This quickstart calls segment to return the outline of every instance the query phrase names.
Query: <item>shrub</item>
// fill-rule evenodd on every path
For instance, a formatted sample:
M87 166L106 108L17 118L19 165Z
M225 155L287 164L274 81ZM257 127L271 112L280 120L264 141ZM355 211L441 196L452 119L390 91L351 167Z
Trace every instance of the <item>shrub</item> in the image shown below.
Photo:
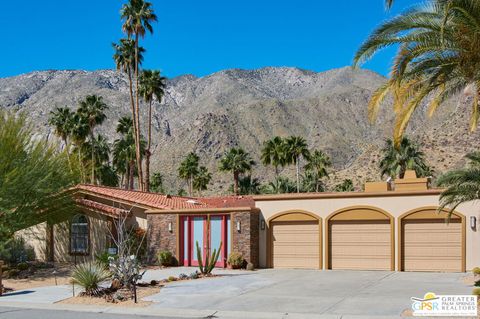
M196 241L197 256L200 272L204 275L210 274L213 270L221 252L222 242L220 242L218 249L214 249L211 255L207 254L206 255L205 260L203 263L202 251L200 248L198 241Z
M472 269L472 273L475 275L480 275L480 267L476 267Z
M109 269L110 261L111 258L115 258L116 255L110 254L107 251L103 252L103 253L95 255L95 259L99 264L103 265L105 269Z
M480 280L476 280L478 281L475 281L474 286L479 287L480 287Z
M474 295L479 296L480 294L480 288L474 288L472 291L472 295Z
M23 271L28 269L29 267L29 265L25 262L20 262L22 263L18 263L16 267L17 267L18 270Z
M189 275L190 280L191 279L198 279L199 277L199 275L197 271L193 272Z
M237 252L231 252L229 256L227 262L232 268L233 269L238 269L242 267L244 262L244 259L242 254Z
M170 282L178 280L177 279L177 278L173 276L169 276L167 280Z
M162 266L167 267L172 265L173 263L173 254L169 251L160 251L162 252L158 253L157 258L160 266Z
M72 283L80 285L85 290L84 294L90 296L98 295L100 292L100 283L101 283L111 278L112 274L103 267L103 265L97 262L88 262L81 264L74 267L72 275Z
M4 260L7 264L12 265L16 265L16 264L35 260L35 253L33 248L26 244L24 238L13 238L4 245L6 246L0 246L0 260Z
M252 263L248 263L246 267L246 270L252 271L255 270L254 264Z

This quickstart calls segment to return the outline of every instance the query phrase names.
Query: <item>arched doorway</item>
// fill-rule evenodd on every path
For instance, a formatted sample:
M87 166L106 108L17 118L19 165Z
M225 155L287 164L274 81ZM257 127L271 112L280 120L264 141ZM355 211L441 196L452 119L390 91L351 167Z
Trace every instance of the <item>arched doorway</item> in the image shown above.
M461 214L457 212L453 212L448 224L446 218L449 212L445 210L439 212L437 207L432 207L423 207L407 212L399 217L400 228L399 237L400 248L398 257L399 263L398 268L402 271L431 271L454 272L465 272L465 217Z
M269 239L269 250L267 254L270 267L277 268L322 269L322 225L321 218L310 212L299 210L288 211L277 214L273 216L268 220Z
M326 237L327 261L327 269L379 270L394 270L394 218L387 212L379 208L367 206L354 206L341 209L330 215L327 219L328 232Z

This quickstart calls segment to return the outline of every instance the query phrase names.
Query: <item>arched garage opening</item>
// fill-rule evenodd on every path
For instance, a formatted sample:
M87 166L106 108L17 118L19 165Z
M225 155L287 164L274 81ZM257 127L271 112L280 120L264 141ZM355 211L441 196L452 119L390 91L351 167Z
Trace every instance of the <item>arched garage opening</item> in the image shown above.
M267 254L270 267L277 268L322 269L322 222L320 217L310 212L299 210L281 212L273 216L268 221L268 250Z
M454 272L465 272L465 216L457 212L453 212L448 223L446 219L448 214L448 210L438 211L438 207L423 207L407 212L399 217L400 228L398 241L400 245L398 260L398 268L402 271L431 271Z
M326 238L326 243L327 269L377 270L394 270L394 217L387 212L379 208L368 206L353 206L336 211L327 218L327 224L328 230Z

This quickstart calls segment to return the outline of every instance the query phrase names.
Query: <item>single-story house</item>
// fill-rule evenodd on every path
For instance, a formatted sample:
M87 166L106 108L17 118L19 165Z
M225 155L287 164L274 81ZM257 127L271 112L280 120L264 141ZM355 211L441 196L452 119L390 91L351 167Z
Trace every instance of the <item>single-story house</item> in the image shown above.
M180 265L197 265L196 246L197 241L204 254L222 244L222 250L217 266L225 267L230 252L240 252L247 262L253 263L256 267L330 269L464 272L480 265L480 235L477 230L479 211L474 202L460 205L447 221L447 211L438 212L440 189L431 189L428 178L418 178L410 170L403 179L396 180L392 183L382 182L366 183L364 192L282 194L274 195L209 197L182 197L90 185L76 186L75 195L78 211L71 220L55 225L41 224L19 232L36 250L37 258L58 261L82 261L90 259L111 247L110 235L114 219L123 214L129 214L129 224L147 231L148 254L153 262L158 251L171 250Z

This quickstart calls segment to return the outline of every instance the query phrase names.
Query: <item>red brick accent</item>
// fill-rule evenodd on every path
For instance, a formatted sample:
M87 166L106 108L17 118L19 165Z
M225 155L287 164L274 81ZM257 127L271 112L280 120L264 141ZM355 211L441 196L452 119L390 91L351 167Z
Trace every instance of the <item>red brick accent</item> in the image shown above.
M247 262L253 263L255 267L258 267L259 261L259 212L236 212L232 214L232 232L233 230L232 243L233 251L241 253ZM240 221L240 231L237 231L237 222Z
M148 214L147 217L148 228L147 239L149 258L150 263L156 262L157 254L162 251L170 251L175 257L177 248L177 215L173 214L156 214L152 215ZM168 227L169 223L172 223L172 232L169 232Z

